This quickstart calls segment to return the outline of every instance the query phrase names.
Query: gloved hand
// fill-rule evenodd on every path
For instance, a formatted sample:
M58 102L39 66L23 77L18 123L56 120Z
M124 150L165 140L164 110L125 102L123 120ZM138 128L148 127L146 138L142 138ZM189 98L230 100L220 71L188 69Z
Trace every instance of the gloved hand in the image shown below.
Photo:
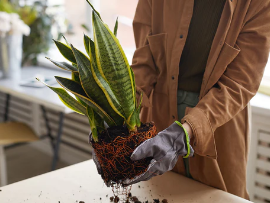
M153 176L160 175L168 171L173 169L177 161L179 156L186 158L193 156L194 151L192 147L190 146L189 142L189 138L188 134L180 122L176 121L174 123L164 130L160 132L154 137L145 141L138 146L134 151L131 156L132 161L138 160L149 157L153 157L150 163L146 172L132 179L127 179L123 181L123 185L129 185L134 184L141 181L145 181L151 179Z

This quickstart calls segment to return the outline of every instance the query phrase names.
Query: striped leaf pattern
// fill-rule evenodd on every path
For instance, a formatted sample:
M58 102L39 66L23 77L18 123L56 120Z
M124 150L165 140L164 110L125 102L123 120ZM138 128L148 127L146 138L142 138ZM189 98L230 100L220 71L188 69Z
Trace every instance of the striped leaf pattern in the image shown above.
M52 90L58 95L60 99L67 107L80 114L85 115L86 115L86 108L70 95L63 89L62 88L58 88L50 86L44 82L43 83L40 79L36 78L37 80L41 82Z
M94 40L95 46L96 58L98 69L101 75L109 84L114 94L121 105L123 109L126 120L130 119L135 109L135 89L132 77L131 69L129 65L125 55L119 42L112 32L109 29L93 11L92 16L94 31Z
M70 47L67 45L59 41L54 40L55 43L57 47L60 52L65 58L71 62L76 64L76 60Z
M104 122L102 118L96 113L95 112L92 108L88 106L87 109L87 115L89 122L90 127L92 132L93 139L96 143L98 140L98 133L99 133L105 129L104 124Z
M114 120L117 125L122 125L124 121L124 119L119 115L117 113L111 106L106 97L104 93L96 82L93 76L91 68L90 69L91 65L89 58L82 53L71 45L71 47L73 51L77 61L80 78L82 86L84 89L89 98L90 98L102 107Z
M78 71L76 67L72 65L68 64L70 63L64 62L58 62L51 59L47 57L45 58L47 59L57 66L58 67L64 70L71 71Z
M112 118L96 103L91 99L87 97L87 96L84 90L81 85L76 82L71 80L67 78L60 77L56 76L58 77L55 77L58 83L64 88L81 99L81 100L89 106L93 108L93 110L97 112L101 118L102 118L106 121L109 126L113 126L116 125L116 124Z
M81 83L79 75L79 72L72 72L72 80L78 83L78 84L82 84ZM80 98L75 95L76 99L84 106L87 107L88 105L83 102Z

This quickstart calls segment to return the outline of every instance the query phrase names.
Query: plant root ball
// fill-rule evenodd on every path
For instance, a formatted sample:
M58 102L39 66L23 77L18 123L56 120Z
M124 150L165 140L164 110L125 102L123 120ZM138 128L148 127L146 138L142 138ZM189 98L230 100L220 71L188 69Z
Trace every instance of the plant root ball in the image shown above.
M136 161L131 161L130 157L136 147L146 140L154 137L157 133L156 127L153 122L142 124L137 130L137 132L129 133L127 126L118 126L107 128L106 130L99 134L99 138L98 142L91 141L92 145L94 149L99 162L101 166L101 175L103 179L106 183L112 182L114 184L120 184L121 186L121 181L127 179L127 178L131 179L138 175L144 173L147 169L152 159L151 157L144 159Z

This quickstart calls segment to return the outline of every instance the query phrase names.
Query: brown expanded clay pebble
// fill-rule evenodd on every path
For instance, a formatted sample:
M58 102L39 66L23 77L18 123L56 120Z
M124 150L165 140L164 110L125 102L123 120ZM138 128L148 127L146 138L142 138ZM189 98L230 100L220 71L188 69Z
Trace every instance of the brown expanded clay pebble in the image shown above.
M114 199L114 203L118 203L120 200L118 196L117 195Z
M110 198L111 203L112 201L113 203L114 198L112 195Z
M79 203L86 203L84 201L80 201Z
M160 203L160 200L158 199L153 199L154 201L154 203Z
M168 203L168 200L167 199L163 199L162 202L163 203Z
M128 197L132 197L132 194L130 193L128 193Z

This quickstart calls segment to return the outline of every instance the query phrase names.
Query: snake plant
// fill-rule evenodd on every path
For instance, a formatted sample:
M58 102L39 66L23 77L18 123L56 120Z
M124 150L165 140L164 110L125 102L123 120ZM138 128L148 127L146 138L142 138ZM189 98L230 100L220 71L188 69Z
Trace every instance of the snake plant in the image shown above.
M71 72L71 78L64 78L59 76L55 76L56 80L63 88L52 87L46 84L50 88L58 95L64 104L79 114L86 115L88 118L94 141L98 141L98 134L105 129L104 121L109 127L126 125L131 133L136 131L140 124L139 114L140 104L136 104L136 98L134 74L129 64L125 54L117 38L118 19L115 24L113 33L106 24L102 20L100 15L91 4L88 0L87 1L92 8L92 13L93 39L84 34L84 44L87 55L78 50L65 39L66 43L58 41L54 41L60 52L69 62L60 62L50 59L51 62L60 68Z

